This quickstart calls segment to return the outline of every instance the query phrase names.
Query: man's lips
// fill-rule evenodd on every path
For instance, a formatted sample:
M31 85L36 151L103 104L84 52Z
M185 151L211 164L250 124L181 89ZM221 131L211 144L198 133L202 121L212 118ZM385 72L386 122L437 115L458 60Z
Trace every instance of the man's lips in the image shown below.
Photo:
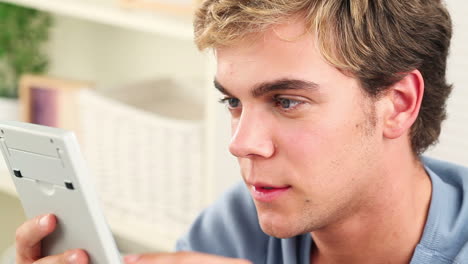
M265 202L272 202L288 191L292 187L287 185L285 186L276 186L258 183L255 183L250 185L251 186L250 190L253 198L258 201Z
M290 188L290 186L278 186L260 185L252 185L255 190L265 192L273 191L278 190Z

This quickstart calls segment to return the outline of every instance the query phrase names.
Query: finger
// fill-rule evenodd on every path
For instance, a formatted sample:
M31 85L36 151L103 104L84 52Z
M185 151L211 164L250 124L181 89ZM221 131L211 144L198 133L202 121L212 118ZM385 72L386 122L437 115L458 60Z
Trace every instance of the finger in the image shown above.
M126 264L191 264L197 264L201 263L206 264L251 264L251 262L247 260L241 259L236 259L223 257L201 253L195 252L179 252L175 253L167 253L149 254L128 256L124 258Z
M16 234L16 258L18 264L29 263L37 259L41 256L41 240L55 229L56 225L56 216L49 214L45 215L42 215L27 221L17 229Z
M34 264L88 264L88 257L84 250L80 250L82 249L79 249L75 250L70 250L60 255L49 256L41 259L33 263Z

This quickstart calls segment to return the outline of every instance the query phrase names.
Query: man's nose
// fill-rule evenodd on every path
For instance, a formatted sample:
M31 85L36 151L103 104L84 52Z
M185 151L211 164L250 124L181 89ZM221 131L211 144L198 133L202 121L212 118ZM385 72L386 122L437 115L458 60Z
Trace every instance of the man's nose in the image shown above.
M229 148L230 152L235 156L240 158L260 156L266 158L271 157L275 151L275 145L273 141L273 137L272 120L263 114L252 111L244 111L237 120L233 120L232 128L233 132Z

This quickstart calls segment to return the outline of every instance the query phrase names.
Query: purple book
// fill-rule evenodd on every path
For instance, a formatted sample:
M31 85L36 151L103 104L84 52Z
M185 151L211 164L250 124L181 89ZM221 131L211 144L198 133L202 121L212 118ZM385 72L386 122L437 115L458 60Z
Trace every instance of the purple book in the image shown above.
M38 87L32 87L30 97L31 95L31 113L30 111L31 122L37 124L49 126L57 126L57 103L58 95L56 90L50 89L46 89Z

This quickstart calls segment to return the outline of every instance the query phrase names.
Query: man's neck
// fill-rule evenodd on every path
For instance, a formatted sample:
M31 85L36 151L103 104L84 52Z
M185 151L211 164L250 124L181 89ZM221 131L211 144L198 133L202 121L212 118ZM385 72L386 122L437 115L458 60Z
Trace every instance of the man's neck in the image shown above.
M369 263L409 263L423 232L430 203L432 188L430 179L420 162L404 165L397 169L392 168L391 175L381 175L389 180L383 183L386 186L376 186L376 197L370 198L373 202L360 208L359 212L355 212L348 218L311 233L315 244L311 254L311 263L325 263L329 264L336 263L358 263L362 264Z

